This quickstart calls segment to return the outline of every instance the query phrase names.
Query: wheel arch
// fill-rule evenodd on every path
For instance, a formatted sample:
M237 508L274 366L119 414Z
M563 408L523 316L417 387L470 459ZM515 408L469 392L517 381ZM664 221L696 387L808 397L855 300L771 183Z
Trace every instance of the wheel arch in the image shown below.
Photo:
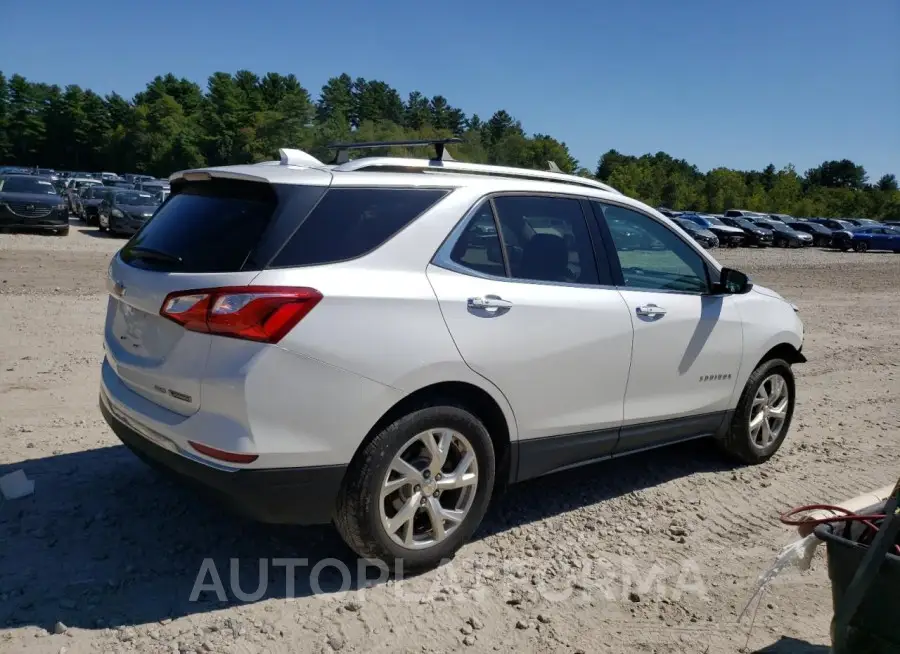
M768 350L760 359L754 367L754 370L767 361L773 359L782 359L791 365L806 363L807 359L802 353L802 345L800 349L788 342L781 342Z
M507 403L502 404L494 395L476 384L466 381L442 381L421 387L409 393L395 403L376 421L358 447L354 455L354 461L376 435L386 427L403 416L426 407L450 404L468 410L484 424L491 438L494 448L497 462L495 490L501 490L507 486L514 477L517 464L516 449L513 445L517 440L517 433L511 409Z

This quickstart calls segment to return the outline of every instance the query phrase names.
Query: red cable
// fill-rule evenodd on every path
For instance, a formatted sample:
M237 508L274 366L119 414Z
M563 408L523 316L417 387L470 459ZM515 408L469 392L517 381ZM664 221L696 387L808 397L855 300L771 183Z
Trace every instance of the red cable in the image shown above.
M813 504L794 508L780 516L780 523L791 526L815 525L839 522L861 522L868 528L861 536L860 544L865 544L862 537L868 535L870 530L873 536L878 531L878 527L873 521L885 519L885 514L865 515L856 514L842 507L823 504ZM813 519L798 519L793 516L815 510L827 510L843 514L845 515ZM900 556L900 545L895 544L894 549Z

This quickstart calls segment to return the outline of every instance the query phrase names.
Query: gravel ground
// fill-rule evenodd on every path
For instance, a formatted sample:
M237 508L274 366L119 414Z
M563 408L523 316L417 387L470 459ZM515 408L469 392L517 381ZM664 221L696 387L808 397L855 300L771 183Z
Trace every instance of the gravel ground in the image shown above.
M807 326L807 364L798 368L799 399L793 430L778 456L759 468L732 468L699 442L597 465L519 485L495 502L481 531L450 565L417 577L377 584L377 568L362 576L355 560L331 529L272 528L245 522L158 477L119 445L96 409L107 259L122 243L75 223L69 237L0 234L0 475L21 468L37 483L33 497L0 503L0 651L5 652L411 652L494 651L603 652L726 652L747 651L827 653L830 591L821 551L809 572L786 572L764 597L751 631L749 616L737 621L759 575L795 534L777 523L777 514L795 504L841 500L894 481L900 446L900 328L896 319L900 257L892 254L847 254L818 250L718 250L719 258L798 303ZM225 589L225 602L210 590L189 601L205 559L213 565ZM288 588L282 558L305 557ZM258 598L259 560L269 561ZM214 589L212 573L200 577Z

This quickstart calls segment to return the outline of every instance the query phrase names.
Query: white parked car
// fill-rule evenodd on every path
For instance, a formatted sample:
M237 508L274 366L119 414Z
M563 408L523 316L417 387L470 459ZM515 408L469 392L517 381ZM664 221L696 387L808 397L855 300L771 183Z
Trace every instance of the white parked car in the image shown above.
M803 362L803 327L793 304L734 270L723 268L669 218L599 182L566 174L433 160L370 157L328 166L297 150L283 150L280 162L185 171L172 175L170 200L111 260L100 399L104 416L121 440L140 456L210 489L243 513L272 523L333 523L358 555L416 567L430 566L453 554L475 531L497 486L679 441L708 437L746 464L764 462L778 450L790 427L796 390L791 365Z

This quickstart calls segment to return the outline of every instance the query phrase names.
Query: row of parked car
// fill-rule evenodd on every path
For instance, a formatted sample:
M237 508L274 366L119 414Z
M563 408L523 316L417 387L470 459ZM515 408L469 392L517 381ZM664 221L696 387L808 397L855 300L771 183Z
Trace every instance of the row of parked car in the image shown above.
M659 211L672 219L705 248L750 246L761 247L833 247L846 251L889 250L900 253L900 226L897 221L884 223L870 219L797 218L784 214L768 214L736 209L731 209L720 215L675 211L661 206Z
M135 233L170 194L169 182L144 175L117 175L113 173L58 173L48 169L0 168L0 227L41 229L61 235L69 233L69 216L73 215L90 225L95 225L102 231L126 235Z

